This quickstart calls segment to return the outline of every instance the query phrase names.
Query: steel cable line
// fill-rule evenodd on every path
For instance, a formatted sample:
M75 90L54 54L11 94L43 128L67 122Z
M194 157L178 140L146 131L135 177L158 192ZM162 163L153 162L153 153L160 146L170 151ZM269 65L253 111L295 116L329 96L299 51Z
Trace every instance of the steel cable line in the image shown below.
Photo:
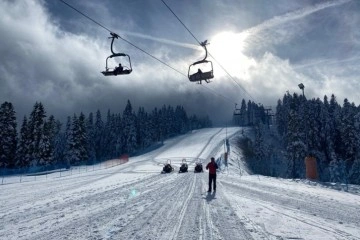
M232 103L236 104L238 103L234 102L229 98L221 94L220 94L214 90L207 87L208 86L202 85L204 87L208 90L210 91L214 94L219 96Z
M127 43L140 51L144 53L163 64L173 70L185 77L187 78L187 75L181 72L168 64L139 47L127 40L122 37L100 23L87 15L74 7L65 1L63 0L58 0L60 1L72 9L88 19L97 25L106 30L110 33L115 33L121 39ZM229 100L230 99L204 86L207 89L217 95L220 96L230 102L233 103L233 101Z
M201 44L201 43L195 36L187 27L175 13L166 3L164 0L161 0L163 3L168 9L172 14L173 12L173 14L184 27L197 42L200 46Z
M224 67L216 60L214 56L213 57L209 51L209 56L211 56L214 60L223 70L238 86L242 89L244 93L245 93L255 102L256 102L254 98L252 96L241 84L236 81Z
M146 54L151 57L155 59L161 63L175 71L184 76L186 77L188 76L178 70L174 68L168 64L161 60L149 53L139 47L135 45L129 41L120 36L118 37L132 46Z
M88 16L80 11L80 10L77 9L65 1L63 0L58 0L60 1L72 9L88 19L98 25L111 33L114 31L112 31L101 24Z
M243 91L244 92L255 102L256 102L254 98L248 93L244 87L233 78L230 74L215 58L215 57L210 54L210 52L209 51L209 56L211 56L215 61L224 71ZM184 27L189 33L197 42L200 46L201 44L200 42L195 36L183 22L175 13L166 3L164 0L161 0L163 3L168 9L178 20Z
M91 21L109 32L110 33L115 33L121 39L130 45L134 47L147 55L161 63L175 71L184 76L186 77L188 76L168 64L151 54L139 47L127 40L122 37L118 34L112 31L111 30L100 23L87 15L74 7L65 1L63 0L58 0L60 1L69 7L77 12Z

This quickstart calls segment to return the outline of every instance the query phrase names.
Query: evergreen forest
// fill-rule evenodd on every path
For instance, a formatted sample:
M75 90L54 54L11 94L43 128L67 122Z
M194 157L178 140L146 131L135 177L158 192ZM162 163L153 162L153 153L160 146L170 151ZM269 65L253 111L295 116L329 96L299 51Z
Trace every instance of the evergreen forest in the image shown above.
M32 171L46 170L58 167L66 167L83 164L92 164L109 159L118 158L123 154L133 155L160 145L168 138L193 130L211 126L212 124L208 117L199 118L195 115L189 116L182 106L173 107L164 105L160 108L155 108L149 113L141 106L136 113L133 109L129 99L122 113L113 113L109 109L104 117L99 110L86 116L81 112L68 117L65 123L60 122L52 115L48 116L42 102L36 102L29 116L24 116L18 128L15 108L11 102L4 102L0 108L0 168L5 173L15 169L25 171L34 170Z

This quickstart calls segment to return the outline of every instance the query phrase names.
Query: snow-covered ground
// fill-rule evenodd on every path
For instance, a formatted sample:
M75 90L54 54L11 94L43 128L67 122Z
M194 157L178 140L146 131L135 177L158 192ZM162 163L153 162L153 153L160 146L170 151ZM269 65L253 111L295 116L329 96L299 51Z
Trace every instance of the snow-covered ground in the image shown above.
M238 128L212 128L199 130L167 141L162 147L146 154L131 158L128 163L109 168L69 175L50 174L45 178L39 178L35 181L16 182L0 185L0 239L114 239L235 239L327 239L360 239L360 192L358 187L350 186L350 192L335 190L329 185L300 180L279 179L249 174L242 160L242 156L234 145L234 138L230 139L231 147L229 167L221 170L218 175L217 193L206 194L208 173L193 173L194 163L200 159L206 164L211 156L218 158L224 151L223 143L226 136L231 137L241 135ZM162 167L169 159L176 170L169 174L160 174ZM189 163L190 172L179 174L177 171L183 158Z

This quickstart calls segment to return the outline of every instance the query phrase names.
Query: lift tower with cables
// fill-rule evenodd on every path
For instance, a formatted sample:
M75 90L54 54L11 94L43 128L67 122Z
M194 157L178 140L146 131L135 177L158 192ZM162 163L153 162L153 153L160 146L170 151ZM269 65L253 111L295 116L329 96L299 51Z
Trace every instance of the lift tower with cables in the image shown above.
M273 112L272 113L272 109L269 105L268 107L264 108L265 112L267 126L270 127L270 123L272 123L272 118L275 116Z

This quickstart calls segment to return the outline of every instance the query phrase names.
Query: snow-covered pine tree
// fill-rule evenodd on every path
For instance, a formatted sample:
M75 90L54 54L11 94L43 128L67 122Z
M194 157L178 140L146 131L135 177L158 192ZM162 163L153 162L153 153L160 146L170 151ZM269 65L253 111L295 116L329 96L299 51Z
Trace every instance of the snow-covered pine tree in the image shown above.
M150 130L153 142L157 142L161 140L161 132L159 130L160 126L159 121L159 116L158 109L155 107L151 113L150 116L150 122L151 120L150 126L151 126Z
M45 121L42 133L42 136L40 140L39 149L39 153L38 166L43 166L47 167L53 164L53 151L54 147L53 142L53 138L55 130L55 129L51 128L54 127L50 121L51 120Z
M276 116L277 128L278 132L283 138L285 146L287 145L286 138L285 136L287 135L288 127L287 129L290 113L290 108L292 100L292 96L291 96L288 91L284 96L282 101L280 100L279 99L278 104L276 110Z
M166 138L173 136L177 134L175 130L175 112L173 107L169 105L167 106L166 115L166 121L167 131Z
M197 116L195 115L193 115L189 117L189 120L190 130L198 129L199 127L199 121Z
M69 148L69 156L68 160L69 160L71 165L78 165L81 161L81 154L80 139L79 132L80 134L79 125L79 120L76 114L73 115L71 122L71 137L70 137L67 139L71 141L68 142Z
M102 146L103 140L104 124L102 118L100 110L97 110L96 115L94 131L95 150L96 158L98 160L102 160L104 159L103 154L103 144Z
M147 128L148 117L143 107L139 107L137 114L136 121L137 139L137 144L138 148L143 149L148 146L146 144L148 135L146 134L148 133Z
M17 125L14 107L13 107L12 103L8 102L4 102L0 107L0 167L11 167L11 168L15 167L15 160L17 145L17 133L16 129Z
M332 160L336 160L336 156L334 148L334 143L332 138L332 134L336 131L335 130L332 123L330 117L329 109L330 107L327 96L325 94L323 103L321 109L320 120L321 122L319 150L323 157L318 157L318 161L319 176L320 180L326 181L330 181L330 171L329 164Z
M106 159L114 158L119 156L117 152L119 151L116 147L118 138L118 129L117 124L118 122L117 117L115 114L111 114L109 109L107 116L107 120L105 124L104 135L104 143L105 155Z
M289 119L287 129L288 129L287 134L287 141L288 163L288 177L295 178L300 178L304 177L305 170L304 163L304 159L307 153L307 147L305 141L304 119L302 114L304 113L304 106L301 105L297 94L294 94L292 103L290 109Z
M31 112L28 124L29 128L29 135L31 140L30 147L31 161L30 165L33 166L37 166L39 162L40 156L40 142L43 135L43 131L46 115L45 109L44 108L41 102L36 102L34 106L33 111Z
M360 111L358 111L358 112L354 117L354 126L356 130L357 134L355 137L356 139L356 143L355 141L356 148L355 159L353 163L349 172L349 181L354 184L360 184Z
M266 150L266 145L264 139L264 134L265 136L264 129L264 125L260 123L255 126L255 134L254 149L255 159L251 160L255 163L254 165L256 166L252 166L256 172L266 175L269 174L266 170L270 168L272 166L269 166L265 163L270 156L268 154Z
M240 110L240 126L247 126L248 124L247 112L247 108L245 99L242 99Z
M151 127L152 127L152 122L148 113L145 113L145 117L146 121L145 121L143 133L144 135L142 139L143 144L145 148L151 146L152 142L153 143Z
M306 101L302 103L306 106L304 114L305 121L306 137L306 143L308 147L309 151L314 152L322 151L321 147L322 131L322 122L321 120L323 119L322 115L324 112L323 108L323 104L320 99L314 99L307 101Z
M162 140L166 139L168 134L168 129L167 114L167 110L165 105L163 105L161 109L159 111L159 123L161 127L159 129L161 137L162 135Z
M86 123L86 130L88 138L87 139L87 145L88 159L88 163L94 163L96 162L95 143L95 130L93 113L91 112L88 117Z
M339 163L343 160L338 157L338 148L341 141L340 137L339 126L341 122L340 111L341 113L341 106L337 103L336 98L334 94L331 94L330 102L326 101L328 98L324 98L324 103L328 117L325 120L325 143L324 141L325 148L324 150L326 158L324 161L320 160L320 165L321 173L320 178L326 180L327 180L327 173L326 169L329 169L329 175L330 181L340 181L339 175L339 171L338 170L340 165L344 165Z
M69 115L67 118L65 133L65 140L66 142L65 147L64 162L67 168L69 168L71 165L71 161L73 153L73 144L74 146L73 139L73 133L71 117Z
M345 98L343 108L338 104L334 95L331 96L330 102L325 95L323 104L319 99L300 101L296 94L292 97L288 92L284 97L282 101L278 101L276 117L279 135L283 137L284 145L287 150L289 158L289 176L297 175L301 177L302 173L296 173L297 169L305 169L302 167L296 167L295 159L299 159L298 163L303 165L303 156L302 151L306 154L309 150L317 157L320 180L326 181L330 181L344 182L348 181L347 174L352 168L358 158L358 147L359 131L356 127L356 117L353 117L359 112L359 108Z
M135 114L134 115L130 101L129 99L125 108L123 112L122 120L123 128L123 139L124 147L123 152L129 154L133 153L136 149L137 142L135 141L137 140L136 135L136 117Z
M75 113L71 120L68 118L66 130L66 137L67 141L66 148L66 158L68 162L72 165L77 165L84 162L88 160L87 149L87 141L86 128L85 117L82 112L78 118Z
M176 106L174 110L174 117L173 115L174 122L173 131L177 134L179 134L181 131L182 120L181 117L182 119L180 108L179 106Z
M111 114L110 109L108 109L106 117L106 121L105 121L101 139L101 146L103 146L102 149L103 154L102 154L104 159L108 159L111 158L111 152L112 148L111 144L112 132L113 130L111 124Z
M356 109L355 105L350 103L347 99L344 99L344 103L343 107L341 111L341 124L339 125L340 139L341 139L339 149L340 150L339 154L341 158L345 160L346 164L346 169L348 170L356 159L357 147L357 137L359 134L355 127L355 121Z
M341 157L339 154L341 151L340 149L341 143L340 131L339 131L341 123L341 107L337 102L336 97L332 94L331 98L330 99L329 111L330 123L332 125L332 129L334 130L331 137L332 137L334 144L334 148L337 156L338 155Z
M179 126L178 133L186 133L188 130L188 118L185 110L184 110L183 106L178 105L175 110L175 117Z
M54 155L53 153L54 159L54 164L62 167L66 165L65 153L66 149L66 135L65 131L62 131L62 125L60 121L56 121L56 133L54 137Z
M151 112L149 115L149 132L151 140L151 142L155 143L159 141L159 132L157 130L158 125L157 120L157 108L155 107Z
M114 157L117 157L121 156L123 147L123 144L122 139L123 141L122 132L122 121L121 114L116 114L115 117L115 131L116 135L115 140L115 146L114 148L115 152Z
M345 161L341 159L336 159L332 161L331 161L329 165L330 171L330 180L331 182L340 183L347 183L347 177L346 170Z
M88 143L88 138L86 128L86 120L85 115L81 112L78 119L78 127L77 132L74 131L77 141L79 149L80 157L80 162L87 162L89 158L87 149Z
M275 116L276 122L276 129L278 133L280 136L284 136L284 132L285 134L287 124L285 124L285 109L283 105L283 102L279 99L277 103Z
M20 137L16 155L16 166L20 168L22 168L26 167L30 165L30 152L29 148L31 139L30 139L29 135L29 131L27 118L28 117L24 116L20 131Z

